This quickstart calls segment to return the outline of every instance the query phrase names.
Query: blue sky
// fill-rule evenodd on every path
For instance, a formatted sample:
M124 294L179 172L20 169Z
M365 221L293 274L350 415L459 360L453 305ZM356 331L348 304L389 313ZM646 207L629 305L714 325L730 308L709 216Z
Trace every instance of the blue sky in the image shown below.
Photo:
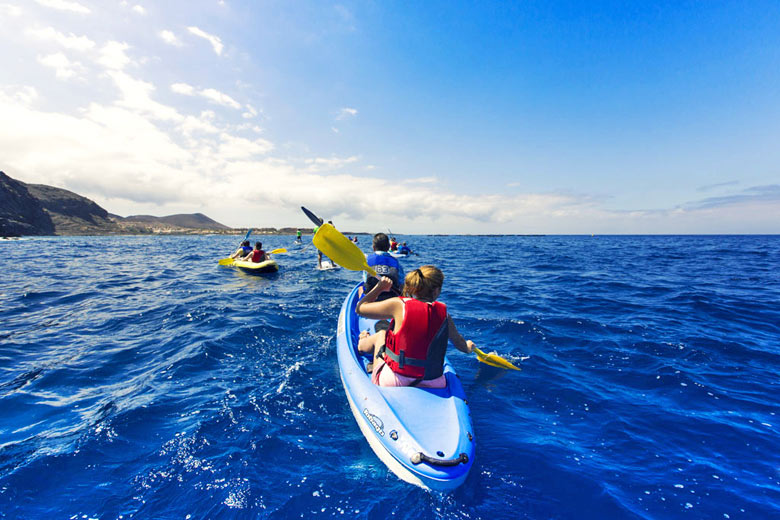
M0 169L19 180L65 187L89 197L119 215L202 212L228 225L262 227L309 225L298 209L302 204L333 220L340 229L422 233L778 233L780 220L780 10L778 2L349 2L0 0L0 65L5 72L0 80Z

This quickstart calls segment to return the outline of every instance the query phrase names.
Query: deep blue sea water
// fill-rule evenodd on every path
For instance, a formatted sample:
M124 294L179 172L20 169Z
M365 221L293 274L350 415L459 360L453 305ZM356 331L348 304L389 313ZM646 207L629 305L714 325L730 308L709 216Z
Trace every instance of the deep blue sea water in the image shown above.
M265 237L265 248L288 247L277 276L255 277L216 264L232 250L240 237L52 237L0 243L0 518L186 518L607 519L780 519L780 236L689 236L403 237L419 254L403 261L407 269L431 262L443 268L446 278L442 295L464 336L522 366L522 372L504 372L451 349L450 357L462 379L471 406L477 451L474 467L464 486L449 495L435 495L400 481L374 456L352 417L339 379L335 353L335 328L340 305L360 274L347 271L318 272L313 246L292 248L292 237Z

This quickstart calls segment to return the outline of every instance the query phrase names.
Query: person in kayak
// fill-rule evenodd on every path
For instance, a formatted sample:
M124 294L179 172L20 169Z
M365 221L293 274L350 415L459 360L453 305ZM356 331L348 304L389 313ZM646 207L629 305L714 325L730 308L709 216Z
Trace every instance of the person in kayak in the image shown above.
M404 254L408 255L412 252L410 248L408 247L406 242L402 242L404 243L398 248L398 253L400 254Z
M393 285L389 291L379 295L377 301L381 301L388 298L400 296L402 287L401 282L404 278L404 271L399 261L387 252L391 244L386 234L380 232L374 235L372 245L373 253L369 254L366 259L368 265L374 268L378 276L387 276L393 281ZM365 291L369 291L378 283L379 279L364 272Z
M245 240L239 247L229 258L235 259L239 258L240 259L252 252L252 248L250 244L249 240Z
M250 261L254 263L259 263L270 259L269 255L268 255L263 251L261 242L256 242L254 250L253 250L242 259L245 261Z
M395 237L392 237L389 244L389 250L394 252L397 251L398 247L398 243Z
M296 235L296 243L302 243L302 233L299 228L298 230L297 228Z
M431 265L425 265L409 273L405 278L404 292L408 297L398 297L376 302L378 295L392 287L392 280L385 276L357 303L356 310L358 315L371 319L393 319L387 330L380 330L374 335L362 334L357 348L362 352L374 354L372 382L380 386L415 386L431 388L444 388L447 382L443 372L446 349L449 340L458 350L469 354L473 352L475 345L460 334L447 310L446 304L436 301L440 294L444 278L442 271Z

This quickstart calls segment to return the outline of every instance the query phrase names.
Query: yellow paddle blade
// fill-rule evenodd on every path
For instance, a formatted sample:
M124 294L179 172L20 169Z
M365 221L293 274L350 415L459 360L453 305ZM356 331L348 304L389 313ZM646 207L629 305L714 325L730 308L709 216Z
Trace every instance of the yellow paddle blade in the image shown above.
M232 265L234 261L234 259L230 258L224 258L219 260L218 265L223 266Z
M354 271L366 271L373 276L377 276L375 270L367 264L365 255L354 243L334 228L331 224L326 223L321 225L313 238L314 245L326 256L342 267Z
M488 365L500 368L516 370L522 370L508 361L501 357L496 354L491 353L487 354L475 347L474 347L473 351L475 352L479 361Z
M275 249L269 252L269 254L276 254L287 253L287 249L285 248L277 248L279 249Z

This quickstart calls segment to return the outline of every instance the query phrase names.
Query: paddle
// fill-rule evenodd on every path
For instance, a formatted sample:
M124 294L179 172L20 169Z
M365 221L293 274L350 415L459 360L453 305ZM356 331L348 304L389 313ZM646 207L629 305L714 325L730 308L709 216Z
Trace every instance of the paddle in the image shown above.
M347 269L354 271L365 271L373 276L377 276L376 272L372 267L367 264L365 254L352 241L335 229L331 224L326 223L321 225L313 238L313 243L321 252L335 263Z
M305 207L301 206L302 210L310 220L318 226L319 228L313 238L313 243L321 252L335 263L347 269L354 271L365 271L373 276L377 276L376 271L367 264L365 255L352 241L342 234L331 225L326 223Z
M473 352L476 354L479 361L488 365L500 368L516 370L522 370L508 361L501 357L496 354L491 353L487 354L482 351L478 348L474 347Z
M302 206L301 207L302 210L310 220L317 226L319 226L323 224L324 220L318 217L312 212L306 208Z

